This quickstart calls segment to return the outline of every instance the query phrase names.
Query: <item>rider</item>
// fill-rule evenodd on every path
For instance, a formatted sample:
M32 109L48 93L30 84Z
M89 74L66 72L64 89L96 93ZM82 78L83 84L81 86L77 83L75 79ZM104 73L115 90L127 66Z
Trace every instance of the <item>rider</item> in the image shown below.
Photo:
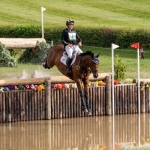
M74 23L74 21L70 19L66 21L66 26L68 27L64 29L62 33L62 41L64 45L64 47L68 55L68 57L66 61L67 68L67 72L66 72L68 76L71 72L71 68L70 66L72 59L72 55L73 51L75 51L79 53L83 53L81 49L80 50L79 46L82 46L82 40L75 30L73 29ZM78 43L77 45L77 41L78 39Z

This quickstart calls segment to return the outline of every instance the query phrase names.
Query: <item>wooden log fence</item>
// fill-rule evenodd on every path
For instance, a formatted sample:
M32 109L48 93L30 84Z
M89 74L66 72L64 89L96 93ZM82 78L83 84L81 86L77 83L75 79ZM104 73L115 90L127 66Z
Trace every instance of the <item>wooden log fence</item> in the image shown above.
M15 81L10 80L6 82L5 80L0 80L0 87L10 85L11 82L15 85L24 84L45 84L46 88L45 90L39 91L34 90L30 89L22 90L14 90L10 91L0 92L0 123L5 122L28 121L33 120L56 119L66 118L83 117L87 117L81 110L81 101L78 90L77 88L52 89L51 88L51 84L55 84L56 81L52 82L50 78L38 78L36 79L22 79ZM136 84L119 84L115 85L114 104L115 115L124 114L133 114L138 113L138 92ZM107 76L105 80L106 80L106 86L89 87L89 95L90 105L92 113L92 116L103 116L112 114L112 110L111 87L111 81L110 76ZM141 98L140 96L141 104L141 113L150 113L150 87L146 87L142 84L141 93Z
M16 49L21 49L32 48L36 48L37 46L37 42L46 42L46 40L42 38L0 38L0 42L5 45L6 48L11 49L15 48Z

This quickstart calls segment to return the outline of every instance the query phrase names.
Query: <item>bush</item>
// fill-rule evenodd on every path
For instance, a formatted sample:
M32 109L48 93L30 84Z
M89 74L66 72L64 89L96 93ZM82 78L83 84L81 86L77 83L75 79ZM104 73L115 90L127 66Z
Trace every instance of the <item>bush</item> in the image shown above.
M77 31L81 37L84 45L94 46L103 47L111 47L111 43L114 43L120 46L120 48L129 48L131 44L136 42L140 42L140 45L144 48L149 48L150 46L150 30L140 29L133 30L129 29L119 29L107 27L108 28L83 28L77 27ZM0 26L0 37L6 38L41 38L41 27L35 26L3 26L5 27ZM45 28L45 34L44 36L48 44L50 41L54 41L54 43L61 43L61 35L63 28L61 27L58 27L54 28Z
M126 68L125 63L124 65L119 57L119 55L116 55L114 62L114 70L115 74L114 75L114 79L119 80L117 81L121 81L125 78Z
M4 45L1 43L0 44L0 66L9 66L13 67L16 66L16 62L15 58L11 55L10 51L6 49Z
M31 49L26 49L23 53L18 60L18 63L30 63L28 62L37 64L40 63L45 62L45 60L47 56L47 54L50 48L50 45L48 43L42 42L41 43L37 43L37 48L35 50Z

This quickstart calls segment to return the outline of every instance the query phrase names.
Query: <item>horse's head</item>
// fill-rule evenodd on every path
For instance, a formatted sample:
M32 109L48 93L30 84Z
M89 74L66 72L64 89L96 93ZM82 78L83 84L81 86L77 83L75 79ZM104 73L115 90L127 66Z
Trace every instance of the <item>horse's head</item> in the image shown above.
M80 56L81 56L80 63L80 70L81 72L86 74L87 70L89 73L89 71L93 73L93 77L96 78L98 77L98 71L99 59L98 61L99 54L96 56L94 56L94 53L90 51L86 51L88 52L81 53Z
M100 54L96 55L98 56L93 56L91 60L90 67L92 74L93 72L93 77L96 78L98 77L98 66L100 62L99 62L98 58Z

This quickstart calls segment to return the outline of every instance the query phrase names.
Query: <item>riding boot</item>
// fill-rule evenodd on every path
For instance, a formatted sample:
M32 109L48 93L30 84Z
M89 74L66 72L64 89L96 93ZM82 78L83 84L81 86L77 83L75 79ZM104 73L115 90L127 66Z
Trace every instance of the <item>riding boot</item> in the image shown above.
M84 111L85 113L89 113L88 112L84 98L84 94L82 90L79 91L81 98L82 111Z
M88 115L92 115L89 103L88 94L89 93L85 93L86 105L88 111Z
M72 60L68 57L66 61L66 63L67 69L66 74L69 75L71 74L71 66L70 65Z

